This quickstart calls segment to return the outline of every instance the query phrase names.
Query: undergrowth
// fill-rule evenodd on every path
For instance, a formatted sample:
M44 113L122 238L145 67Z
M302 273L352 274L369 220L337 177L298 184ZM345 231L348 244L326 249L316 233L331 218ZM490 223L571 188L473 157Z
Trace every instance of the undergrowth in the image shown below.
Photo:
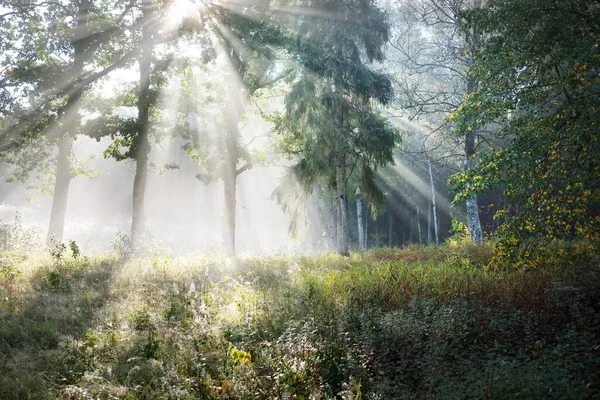
M556 398L583 399L600 397L600 355L599 322L600 278L597 259L587 254L567 252L569 263L561 262L561 254L536 268L517 269L490 264L492 248L453 242L440 247L413 246L403 249L384 249L342 257L334 255L240 259L235 267L222 259L193 257L179 258L159 254L151 257L129 258L105 256L85 257L74 243L54 250L51 256L12 252L0 254L0 398L129 399L409 399L413 398L470 399Z

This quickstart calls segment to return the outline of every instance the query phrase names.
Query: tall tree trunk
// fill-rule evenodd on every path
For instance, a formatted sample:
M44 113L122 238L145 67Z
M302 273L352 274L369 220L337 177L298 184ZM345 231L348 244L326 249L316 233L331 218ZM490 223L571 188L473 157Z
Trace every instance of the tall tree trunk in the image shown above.
M223 234L225 254L229 257L234 257L236 253L235 235L236 231L236 207L237 159L238 146L237 137L237 118L230 116L230 119L235 119L236 121L231 121L229 125L226 147L224 176L223 174L224 190L224 197Z
M132 242L134 251L139 250L141 238L145 232L146 226L146 217L144 212L145 192L147 176L149 145L149 137L150 87L150 79L152 64L153 41L152 38L153 7L154 5L152 0L142 0L142 7L143 18L142 29L142 46L141 57L139 62L140 74L139 78L140 82L140 86L138 100L138 121L139 131L134 143L136 166L136 172L134 180L133 193L132 222Z
M327 218L327 222L329 238L329 242L328 244L332 249L337 247L337 229L338 213L337 202L335 196L331 199L327 195L327 203L328 209Z
M238 90L232 85L230 88L227 106L227 135L225 141L225 148L223 177L224 187L224 196L223 233L225 254L229 257L233 258L236 254L236 218L237 196L237 177L252 166L249 163L237 170L238 159L241 155L239 140L239 124L244 108L244 102ZM238 69L242 75L244 70L241 66Z
M66 131L58 146L57 165L52 206L46 244L50 246L62 242L67 208L69 187L72 179L70 159L73 148L73 143L79 123L79 104L82 94L82 88L79 88L68 96L65 120ZM76 81L80 80L84 67L86 50L89 40L87 28L90 6L90 0L83 0L78 3L77 20L77 25L72 43L74 51L74 59L71 71L71 77Z
M483 234L480 219L480 217L476 195L473 194L466 199L466 208L468 225L472 242L477 243L483 243ZM465 150L464 171L466 172L470 168L475 152L475 131L471 130L467 130L465 138ZM474 79L470 77L468 85L468 93L472 93L476 87L476 83Z
M433 176L432 171L431 162L432 161L428 160L428 165L430 178L431 192L432 209L433 215L433 220L435 235L435 244L439 246L439 235L438 224L436 204L435 193L435 189Z
M374 227L374 232L375 244L375 248L379 248L380 246L380 242L379 227L379 223L376 221L375 220Z
M393 224L394 220L393 215L391 211L389 211L388 220L388 247L390 247L390 249L393 245Z
M417 210L416 208L417 214L417 224L418 236L419 244L422 244L422 235L421 228L420 213L420 209L417 205Z
M310 199L309 209L310 223L310 228L312 239L312 247L315 251L321 247L323 229L319 209L319 190L318 185L314 184L312 192Z
M466 199L466 207L467 219L472 242L479 243L483 243L483 233L481 225L480 217L476 195L473 194ZM474 129L468 129L465 133L465 151L464 169L465 173L469 169L474 158L476 147L476 134ZM477 45L480 39L480 33L475 25L471 30L468 40L473 48ZM474 77L469 77L467 81L467 95L474 93L477 89L478 83ZM476 0L472 3L474 8L481 8L481 0ZM469 187L467 183L467 189Z
M365 244L365 234L363 220L364 217L363 212L363 203L362 199L359 194L356 199L357 213L357 220L358 240L359 248L364 251L366 247Z
M364 245L365 249L368 249L369 247L368 235L369 231L368 232L369 221L371 217L370 204L367 204L364 228Z
M336 167L336 184L337 198L338 218L337 247L338 253L345 256L349 255L349 242L348 205L346 191L346 164L345 155L341 154L338 159L338 164Z
M432 229L431 222L432 224L431 212L432 208L430 204L428 204L427 227L427 245L431 245L432 243Z
M46 243L49 247L62 242L63 238L64 228L68 198L68 194L70 183L72 178L70 165L71 161L70 157L73 147L73 139L69 134L60 141L58 155L54 191L49 228Z
M337 247L338 253L345 256L349 255L349 213L346 184L347 176L346 154L344 149L339 149L337 154L336 177L336 182L338 216ZM345 117L344 90L343 75L340 69L336 75L334 84L336 113L336 124L340 135L344 135ZM339 60L344 58L343 51L343 44L339 40L336 46L336 56Z

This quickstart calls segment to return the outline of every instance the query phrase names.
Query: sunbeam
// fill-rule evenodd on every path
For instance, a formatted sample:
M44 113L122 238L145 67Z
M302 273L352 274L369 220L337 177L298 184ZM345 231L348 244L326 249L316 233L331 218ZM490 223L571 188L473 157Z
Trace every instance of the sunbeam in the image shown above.
M600 343L597 314L600 289L600 58L598 53L600 6L589 0L0 0L0 399L215 399L600 398Z

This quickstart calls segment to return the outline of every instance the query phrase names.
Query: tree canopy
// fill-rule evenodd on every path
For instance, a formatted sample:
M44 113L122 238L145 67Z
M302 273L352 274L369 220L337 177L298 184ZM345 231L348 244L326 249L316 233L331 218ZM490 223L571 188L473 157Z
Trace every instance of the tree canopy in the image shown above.
M464 100L457 114L451 117L462 132L493 124L497 127L498 135L506 140L506 146L488 149L475 167L454 180L461 197L470 192L481 192L495 185L502 185L505 198L503 211L496 216L503 221L501 232L501 252L512 252L519 247L527 249L533 244L558 239L585 238L597 243L599 239L600 161L598 150L600 107L600 48L600 5L595 1L490 1L485 8L467 14L469 22L478 26L490 36L474 52L475 63L470 72L479 82L479 88Z

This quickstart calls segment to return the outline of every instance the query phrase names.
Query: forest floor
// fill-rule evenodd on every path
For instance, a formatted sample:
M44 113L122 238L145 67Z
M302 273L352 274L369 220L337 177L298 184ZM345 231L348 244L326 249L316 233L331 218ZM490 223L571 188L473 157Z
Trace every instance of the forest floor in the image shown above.
M0 253L0 399L51 398L82 399L409 399L500 399L533 398L582 399L600 398L600 267L598 262L570 262L568 269L559 263L523 270L488 266L492 247L452 243L437 248L414 246L403 249L383 249L341 257L334 255L240 259L235 268L220 258L154 256L130 258L73 254L67 249L60 249L51 255L10 252Z

